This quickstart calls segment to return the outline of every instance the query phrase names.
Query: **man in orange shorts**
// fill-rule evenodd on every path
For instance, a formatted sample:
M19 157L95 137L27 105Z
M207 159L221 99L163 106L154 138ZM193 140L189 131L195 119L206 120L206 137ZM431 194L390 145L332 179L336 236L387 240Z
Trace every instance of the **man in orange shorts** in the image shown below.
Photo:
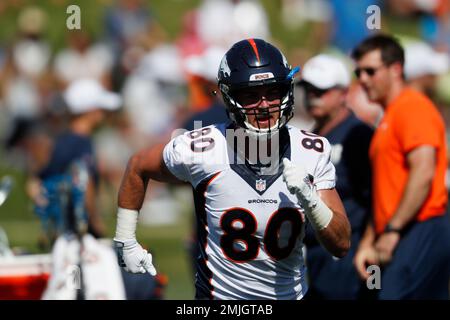
M404 80L404 51L394 38L383 35L376 35L365 40L354 49L352 56L356 62L355 74L370 100L381 104L385 113L374 135L370 148L370 156L373 174L373 219L367 228L354 259L357 270L361 277L368 279L367 265L377 264L382 265L380 299L449 299L448 289L450 270L450 220L447 214L447 192L445 187L446 157L446 131L444 122L438 110L426 96L406 86Z

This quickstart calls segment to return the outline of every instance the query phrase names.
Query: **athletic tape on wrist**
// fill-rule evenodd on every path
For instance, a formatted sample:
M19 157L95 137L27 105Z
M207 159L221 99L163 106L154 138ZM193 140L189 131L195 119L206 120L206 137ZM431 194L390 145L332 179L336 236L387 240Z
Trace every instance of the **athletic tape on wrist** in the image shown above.
M116 231L115 239L124 241L136 238L136 229L139 211L135 210L125 209L118 207Z
M330 222L333 216L333 213L323 201L322 201L318 195L314 200L315 204L309 207L307 206L304 207L305 213L308 219L312 225L315 230L322 230L326 228Z

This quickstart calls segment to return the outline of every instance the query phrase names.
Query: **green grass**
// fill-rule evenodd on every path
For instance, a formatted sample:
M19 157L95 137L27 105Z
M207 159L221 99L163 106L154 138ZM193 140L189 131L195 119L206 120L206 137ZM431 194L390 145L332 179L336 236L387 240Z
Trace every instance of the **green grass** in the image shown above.
M16 5L12 2L3 5L5 9L0 12L0 42L7 43L11 42L15 37L17 30L17 18L22 10L26 5L39 7L45 11L48 19L45 35L52 45L53 49L58 50L64 46L68 30L66 27L66 20L70 15L65 12L69 5L75 5L79 6L81 14L81 29L96 37L101 37L103 30L103 19L107 6L115 2L115 0L33 0L22 0L23 6ZM168 35L170 39L174 39L180 32L183 13L190 9L194 8L202 1L198 0L148 0L144 2L151 12L153 16L161 25Z

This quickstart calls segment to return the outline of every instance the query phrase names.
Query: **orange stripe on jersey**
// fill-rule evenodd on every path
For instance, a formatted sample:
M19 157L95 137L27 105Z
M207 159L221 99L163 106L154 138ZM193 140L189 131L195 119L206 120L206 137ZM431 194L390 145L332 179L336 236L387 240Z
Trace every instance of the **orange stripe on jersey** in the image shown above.
M210 176L206 181L206 179L201 182L194 191L194 200L198 226L198 240L202 246L203 258L198 261L199 263L198 268L202 269L203 275L207 277L207 284L208 294L207 298L212 300L213 298L214 287L212 284L212 279L213 275L207 264L208 260L208 256L206 253L208 241L207 239L208 231L208 223L206 213L206 193L209 186L220 174L222 172L220 171Z
M247 39L248 43L249 42L252 47L255 54L257 58L258 62L260 62L259 52L256 44L254 40L255 39Z
M205 187L204 194L206 197L206 191L208 187L212 182L221 172L220 170L219 172L218 172L211 177L207 182Z

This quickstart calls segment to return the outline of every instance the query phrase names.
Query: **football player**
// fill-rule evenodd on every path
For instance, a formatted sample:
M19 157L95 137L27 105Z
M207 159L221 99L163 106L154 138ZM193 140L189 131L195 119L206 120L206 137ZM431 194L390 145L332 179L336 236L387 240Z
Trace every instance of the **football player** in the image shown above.
M248 39L235 43L222 59L218 74L218 84L230 118L229 122L205 127L177 136L165 145L158 145L134 154L129 161L118 195L118 212L115 242L122 258L121 265L131 272L156 274L151 255L138 244L135 234L137 221L149 179L168 182L189 182L193 187L197 221L199 225L198 244L200 253L197 259L196 288L196 299L301 299L307 291L305 266L302 253L305 216L311 224L324 247L334 256L343 257L350 248L350 226L340 198L335 189L335 169L330 160L330 143L324 138L287 125L293 114L293 80L296 68L292 70L283 54L274 46L260 39Z

